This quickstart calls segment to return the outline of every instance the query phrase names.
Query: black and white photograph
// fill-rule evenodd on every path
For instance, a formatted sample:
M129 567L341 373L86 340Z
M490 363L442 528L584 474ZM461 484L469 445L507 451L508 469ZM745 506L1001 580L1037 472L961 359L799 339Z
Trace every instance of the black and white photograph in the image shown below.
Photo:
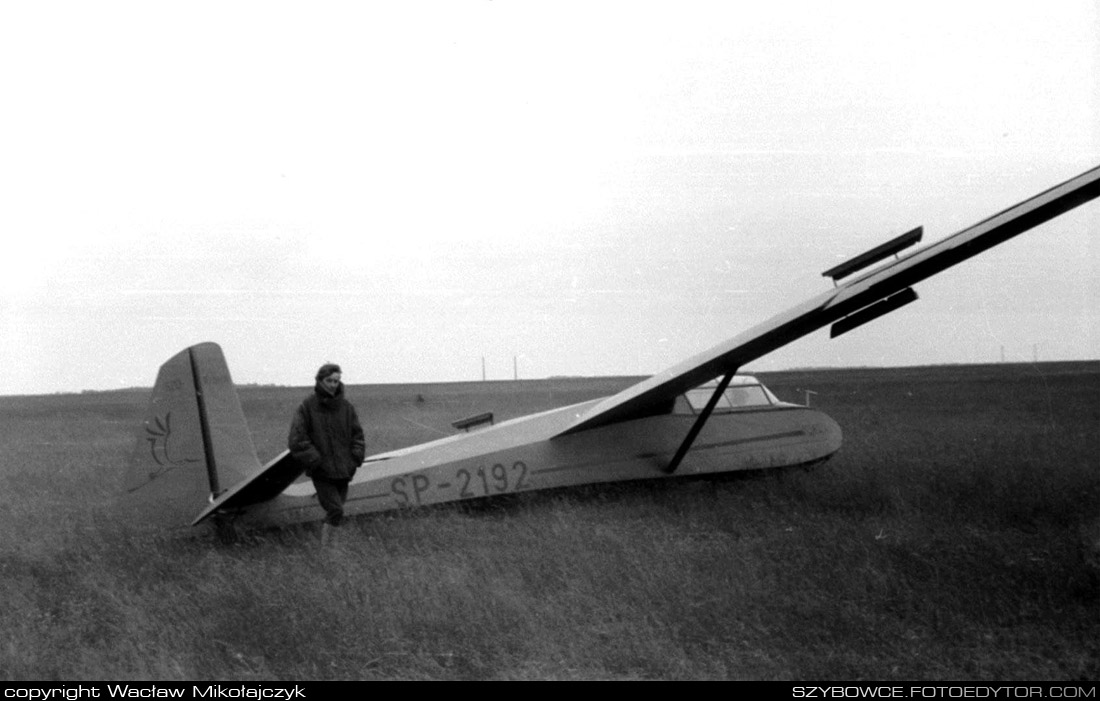
M1100 659L1100 6L1094 0L933 2L416 0L408 2L44 2L0 6L0 631L0 681L19 699L94 697L148 696L177 687L186 698L317 696L310 681L778 680L784 695L807 698L855 682L896 698L1041 695L1095 699Z

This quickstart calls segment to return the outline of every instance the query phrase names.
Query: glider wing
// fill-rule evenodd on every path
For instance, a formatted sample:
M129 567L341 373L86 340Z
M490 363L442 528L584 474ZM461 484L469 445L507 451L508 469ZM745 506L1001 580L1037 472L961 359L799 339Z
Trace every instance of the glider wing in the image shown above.
M912 285L1100 196L1100 167L1096 167L948 237L847 281L716 346L630 387L578 414L572 424L557 435L566 435L644 415L654 408L713 378L729 374L760 357L829 324L833 324L832 337L839 335L916 299ZM855 273L851 265L842 265L825 273L835 279ZM866 265L863 260L876 249L851 262Z

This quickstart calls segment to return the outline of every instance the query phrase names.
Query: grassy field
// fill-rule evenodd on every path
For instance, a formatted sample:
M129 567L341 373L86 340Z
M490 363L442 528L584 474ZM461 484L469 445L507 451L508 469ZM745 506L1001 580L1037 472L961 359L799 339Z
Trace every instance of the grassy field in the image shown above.
M143 391L0 398L0 469L5 487L0 494L0 679L553 679L596 678L1083 680L1100 678L1100 592L1081 543L1100 534L1100 363L1079 363L784 372L760 375L782 399L801 401L803 389L845 428L845 446L831 461L815 469L739 475L719 480L621 484L525 495L354 519L335 548L319 551L315 526L264 532L225 546L205 529L186 537L148 537L112 520L110 507L149 394ZM350 387L375 452L450 434L450 420L492 409L499 419L614 392L629 378ZM278 454L303 388L244 387L240 394L262 460Z

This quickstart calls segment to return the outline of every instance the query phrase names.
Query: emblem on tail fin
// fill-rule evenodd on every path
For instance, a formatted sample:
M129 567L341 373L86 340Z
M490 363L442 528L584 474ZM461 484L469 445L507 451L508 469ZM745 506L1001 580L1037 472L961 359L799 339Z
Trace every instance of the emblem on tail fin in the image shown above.
M157 467L149 471L148 476L150 480L155 479L173 468L190 464L202 462L202 458L191 458L174 456L171 451L171 438L172 434L171 421L172 412L168 411L163 418L159 416L152 416L152 425L147 421L144 426L151 457Z
M166 361L159 371L142 427L138 429L135 445L118 504L118 512L123 518L160 525L185 525L208 504L212 496L220 493L219 483L232 486L261 470L240 404L221 350L216 344L206 343L189 347Z

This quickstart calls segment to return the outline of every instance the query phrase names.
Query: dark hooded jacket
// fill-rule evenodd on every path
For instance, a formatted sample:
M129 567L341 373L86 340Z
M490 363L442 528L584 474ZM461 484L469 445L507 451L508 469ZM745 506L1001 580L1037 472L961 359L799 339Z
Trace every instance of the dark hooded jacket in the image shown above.
M292 455L303 465L308 476L332 479L351 479L365 457L365 444L364 433L354 407L344 397L344 385L340 383L334 396L330 395L318 382L312 395L304 400L297 409L288 437L288 447Z

